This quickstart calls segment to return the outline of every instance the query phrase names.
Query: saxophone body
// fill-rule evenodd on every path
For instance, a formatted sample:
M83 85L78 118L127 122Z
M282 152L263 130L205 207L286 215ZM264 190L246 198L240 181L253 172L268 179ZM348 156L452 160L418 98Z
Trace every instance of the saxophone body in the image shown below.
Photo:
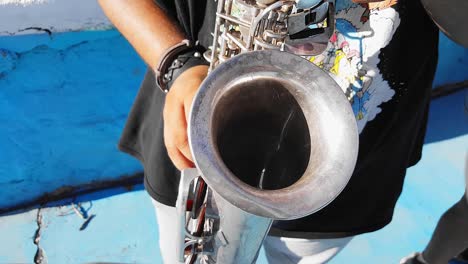
M263 50L279 50L306 56L319 55L326 47L329 39L334 31L335 16L334 0L303 0L298 3L294 1L264 0L219 0L217 8L213 45L205 57L210 63L210 71L219 64L238 54L250 51Z
M347 184L355 166L358 149L358 133L353 111L341 89L330 76L319 68L301 57L320 54L326 47L329 39L334 31L334 0L307 0L303 2L268 0L218 0L213 46L204 55L210 62L210 73L202 84L193 102L188 125L189 141L196 168L182 171L177 202L178 245L175 249L179 263L254 263L264 240L274 220L289 220L307 216L321 209L334 200Z

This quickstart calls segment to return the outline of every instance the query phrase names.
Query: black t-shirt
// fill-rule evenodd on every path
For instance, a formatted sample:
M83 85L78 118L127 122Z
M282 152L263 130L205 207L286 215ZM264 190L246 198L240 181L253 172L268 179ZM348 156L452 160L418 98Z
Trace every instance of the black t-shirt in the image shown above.
M438 30L426 14L419 1L401 0L392 7L370 10L364 5L353 4L350 0L337 0L336 31L324 53L307 59L329 72L342 88L352 104L360 134L359 156L353 176L343 192L329 205L315 214L296 220L274 222L270 235L309 238L327 238L348 236L380 229L391 221L396 202L402 190L406 169L419 161L424 138L432 83L437 61ZM144 166L146 190L154 199L167 205L174 206L178 192L179 172L171 163L164 146L162 112L165 96L156 85L153 72L149 70L146 75L131 111L119 144L120 149L138 158ZM214 27L216 1L212 0L203 1L195 0L184 1L180 0L157 1L175 19L190 38L199 40L206 48L213 41L210 34Z

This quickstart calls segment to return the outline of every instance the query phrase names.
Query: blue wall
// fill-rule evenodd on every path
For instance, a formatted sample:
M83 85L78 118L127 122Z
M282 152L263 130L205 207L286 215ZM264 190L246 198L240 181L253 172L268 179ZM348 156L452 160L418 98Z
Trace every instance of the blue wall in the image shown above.
M0 210L33 201L45 193L56 191L66 192L72 190L63 187L80 186L94 182L119 179L142 170L137 161L117 151L116 145L130 108L145 70L145 66L126 41L115 31L92 31L46 35L30 35L0 38L0 184L4 188L0 194ZM468 49L461 48L442 36L440 48L440 61L435 86L468 80Z
M445 35L441 34L440 36L439 49L439 61L435 78L434 83L435 87L447 84L455 83L464 81L468 80L468 48L464 48L448 39Z
M33 35L0 38L0 149L0 184L3 188L0 195L0 209L33 200L47 192L70 190L60 187L84 185L91 182L114 179L139 172L141 168L137 161L118 151L116 145L138 87L146 67L124 39L114 31L89 32L54 34L52 38L47 35Z

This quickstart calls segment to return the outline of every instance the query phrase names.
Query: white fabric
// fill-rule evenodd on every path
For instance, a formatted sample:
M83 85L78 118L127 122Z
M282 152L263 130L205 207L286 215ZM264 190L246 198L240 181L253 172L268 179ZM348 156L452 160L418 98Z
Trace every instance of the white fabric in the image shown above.
M176 212L175 207L171 207L158 202L152 199L153 204L155 208L158 227L159 241L159 245L163 262L167 264L173 264L178 262L175 252L176 244L176 222L177 216Z
M304 239L268 236L264 242L264 249L269 264L313 264L326 263L343 249L350 241L352 237L333 239ZM170 207L153 200L158 224L159 234L159 245L164 263L168 264L177 263L177 259L175 255L176 239L176 211L174 207Z
M305 239L267 236L263 244L268 263L273 264L316 264L325 263L332 259L336 255L351 241L352 237L339 238L335 239Z

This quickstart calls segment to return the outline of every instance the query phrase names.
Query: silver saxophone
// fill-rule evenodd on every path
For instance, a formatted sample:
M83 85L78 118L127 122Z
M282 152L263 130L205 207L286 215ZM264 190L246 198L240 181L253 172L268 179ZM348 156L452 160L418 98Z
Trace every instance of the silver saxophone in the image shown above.
M309 215L324 207L337 197L349 181L356 162L358 149L358 132L352 109L341 89L332 78L318 67L301 57L320 54L324 51L334 30L334 1L328 0L283 1L273 0L218 0L213 45L205 55L210 61L210 73L202 84L193 102L188 125L189 141L196 168L182 171L176 208L178 213L177 224L178 228L176 253L179 263L255 263L261 246L274 220L291 220Z

